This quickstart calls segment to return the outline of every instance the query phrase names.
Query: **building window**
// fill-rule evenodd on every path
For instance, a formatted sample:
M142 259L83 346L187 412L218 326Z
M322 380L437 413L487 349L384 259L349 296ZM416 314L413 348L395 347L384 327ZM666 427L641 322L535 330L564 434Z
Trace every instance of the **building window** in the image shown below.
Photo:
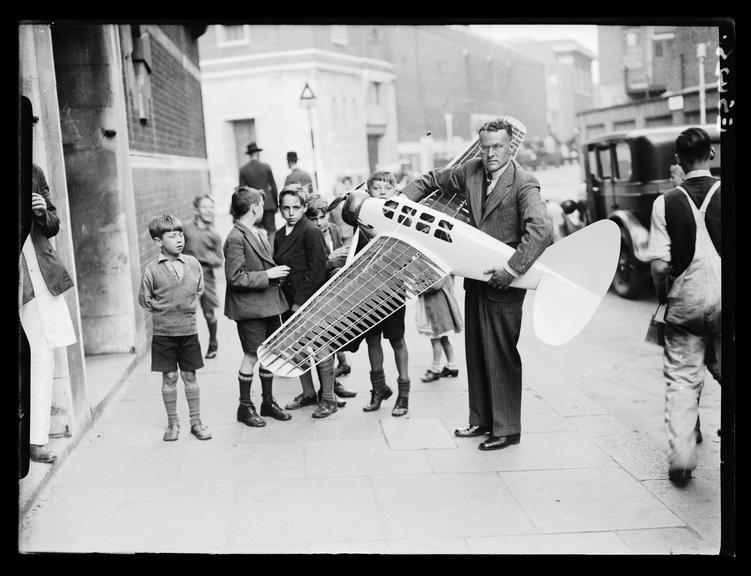
M372 28L371 31L371 37L370 35L371 44L378 44L379 42L379 32L377 28Z
M669 126L672 124L672 115L668 114L668 115L655 116L646 118L646 127Z
M662 57L663 53L663 45L662 41L656 41L654 44L654 56L657 57Z
M626 43L627 47L635 47L637 43L637 38L636 33L632 32L628 32L626 35Z
M368 96L368 105L381 105L381 83L377 82L371 82L369 91Z
M632 170L631 168L632 164L630 147L628 143L624 142L621 142L616 145L615 153L616 157L616 164L618 172L617 177L620 180L627 181L631 179Z
M348 45L348 33L347 26L343 25L330 25L331 35L331 40L334 44L343 45Z
M217 46L222 47L236 45L242 45L250 43L250 27L247 25L219 25L217 28Z

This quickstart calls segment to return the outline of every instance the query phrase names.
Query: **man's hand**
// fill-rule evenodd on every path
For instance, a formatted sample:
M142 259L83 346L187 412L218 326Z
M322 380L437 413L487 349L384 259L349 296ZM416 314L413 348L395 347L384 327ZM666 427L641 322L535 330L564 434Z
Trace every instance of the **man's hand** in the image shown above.
M515 279L513 275L512 275L503 268L493 269L487 270L483 273L492 275L488 282L491 287L498 289L506 289Z
M301 305L297 303L293 303L291 307L291 312L293 313L300 309Z
M46 210L47 206L46 202L43 196L37 193L32 193L32 210L35 216L43 216Z
M343 246L336 249L329 254L328 260L334 268L340 268L345 264L346 260L349 250L349 246Z
M277 266L266 270L267 275L269 279L277 279L286 277L289 273L290 269L289 266L281 265L282 266Z

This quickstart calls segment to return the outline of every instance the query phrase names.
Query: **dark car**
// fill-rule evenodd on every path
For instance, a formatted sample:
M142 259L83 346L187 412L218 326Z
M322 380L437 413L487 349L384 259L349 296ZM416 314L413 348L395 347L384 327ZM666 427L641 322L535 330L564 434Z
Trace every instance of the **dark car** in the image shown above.
M636 298L651 285L649 281L649 260L646 253L648 243L652 205L657 196L673 188L670 176L670 166L675 163L675 141L678 135L689 126L670 126L666 127L639 129L605 134L585 142L581 148L581 158L586 186L586 200L579 207L587 223L607 218L617 222L621 231L621 252L613 284L614 291L624 298ZM720 177L720 133L715 125L702 126L711 137L716 154L710 168L713 175Z

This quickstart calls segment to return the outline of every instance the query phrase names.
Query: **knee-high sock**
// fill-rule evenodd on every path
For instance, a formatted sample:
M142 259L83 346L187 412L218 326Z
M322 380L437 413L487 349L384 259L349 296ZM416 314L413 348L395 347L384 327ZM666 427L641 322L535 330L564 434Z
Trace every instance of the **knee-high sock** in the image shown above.
M410 385L411 381L410 379L403 381L397 377L398 391L398 396L408 397L410 389Z
M306 397L315 396L316 392L313 381L312 375L312 371L310 370L300 376L300 380L302 388L303 393Z
M370 380L374 391L381 390L386 387L385 376L383 369L374 371L372 369L370 372Z
M188 403L191 426L200 422L200 388L197 382L185 387L185 395Z
M262 400L265 402L269 402L273 400L272 388L273 382L273 373L261 366L259 369L259 374L261 382L262 390Z
M208 328L209 334L209 348L216 348L217 342L217 330L218 322L216 318L214 318L210 321L207 321Z
M333 402L335 399L333 390L335 381L334 376L334 358L332 356L327 359L317 364L317 372L321 383L322 393L322 398Z
M177 388L173 387L167 388L163 386L162 389L162 396L168 418L168 425L174 425L178 424L177 403Z
M238 377L240 393L240 397L239 401L243 404L250 404L251 402L250 394L253 377L253 374L247 374L239 371Z

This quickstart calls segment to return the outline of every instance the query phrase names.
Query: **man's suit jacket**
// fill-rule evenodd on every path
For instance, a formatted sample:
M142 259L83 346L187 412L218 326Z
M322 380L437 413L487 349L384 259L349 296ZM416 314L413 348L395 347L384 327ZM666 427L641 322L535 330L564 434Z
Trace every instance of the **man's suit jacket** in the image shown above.
M236 221L223 246L226 280L225 315L232 320L242 320L275 316L287 311L289 307L278 280L270 280L265 271L276 266L270 252L250 229Z
M59 220L56 210L49 197L49 189L43 171L37 165L32 165L32 191L43 196L46 200L47 208L43 215L39 216L32 213L30 234L37 258L41 274L48 288L53 295L59 295L74 285L72 279L58 255L48 239L55 236L59 233ZM22 258L22 304L25 304L34 297L34 293L25 258Z
M290 304L296 303L301 305L306 301L325 283L327 267L326 248L322 232L304 215L287 237L285 226L278 229L274 239L274 260L280 265L286 265L290 266L290 272L283 284L283 288Z
M481 160L476 158L454 168L434 170L412 181L402 190L402 194L415 201L419 201L437 188L447 192L466 195L470 216L470 224L493 237L516 249L508 262L509 267L523 275L552 241L552 224L540 195L540 185L535 176L524 170L513 159L501 176L487 199L484 213L482 209L482 198L489 180ZM493 263L488 263L489 268L497 266Z
M278 193L274 177L271 169L269 165L254 159L241 167L239 173L239 184L265 191L264 210L276 210L278 207Z
M293 183L298 183L304 186L308 186L308 192L310 192L310 188L312 184L312 180L309 174L305 171L299 168L295 167L286 177L284 183L285 187L286 186Z

